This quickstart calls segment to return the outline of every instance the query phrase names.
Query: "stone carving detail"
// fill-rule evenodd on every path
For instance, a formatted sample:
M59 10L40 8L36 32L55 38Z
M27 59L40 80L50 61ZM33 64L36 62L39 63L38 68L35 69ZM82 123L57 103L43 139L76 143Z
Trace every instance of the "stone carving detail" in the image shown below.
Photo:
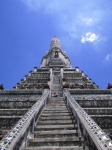
M39 72L35 73L36 72L31 72L29 77L28 75L25 80L24 82L24 80L19 83L18 82L17 89L42 89L46 88L44 87L49 88L48 83L48 82L50 78L50 71L49 73L47 69L47 71L43 69L44 70L39 70Z
M10 129L28 110L28 109L32 107L33 104L37 102L40 96L38 95L21 94L15 95L11 94L13 95L5 94L1 93L0 98L0 128L3 129Z
M86 111L95 121L102 129L112 129L112 95L110 94L106 95L106 94L95 95L94 94L90 95L73 95L75 101L76 100L80 106L84 108Z
M76 69L74 70L75 69L70 69L70 72L69 70L63 73L63 78L65 83L64 82L63 85L66 84L64 83L68 84L69 86L69 88L74 89L97 89L98 87L94 84L96 83L94 83L85 76L84 76L82 72Z
M15 117L13 118L0 118L0 128L5 129L11 129L15 124L21 117Z
M10 96L6 95L4 96L0 96L0 107L1 109L5 109L10 108L10 109L15 108L29 108L37 101L39 97L37 96L27 96L29 95L25 96L26 95L22 96Z
M90 100L92 101L88 100L77 100L78 103L83 107L107 107L111 106L112 108L112 100L107 100L109 101L105 100Z
M94 142L98 150L99 149L111 150L112 146L112 142L111 140L95 122L84 110L76 101L73 97L71 97L70 93L66 90L64 90L64 95L67 102L67 103L71 109L72 109L74 113L73 113L76 117L78 116L77 122L79 122L77 123L81 125L78 126L80 131L80 126L82 126L82 131L87 131L86 134L86 136L89 132L89 135ZM109 124L108 128L109 127L112 127L112 124L110 120L107 120L105 119L103 123L102 119L103 121L102 116L99 120L100 122L100 124L102 127L106 120L107 123L106 125Z
M92 116L92 117L102 129L112 129L112 116L108 117L110 116L106 117L98 117Z
M90 94L86 95L83 94L82 96L80 95L74 96L74 95L72 96L76 99L74 100L112 100L112 95L107 94L109 95L102 94L98 95L88 95Z
M104 108L106 107L100 108L87 108L86 106L85 111L90 115L112 115L112 108Z
M39 112L45 104L48 99L49 95L49 91L45 90L42 97L39 99L40 100L36 102L29 110L18 122L14 127L15 122L17 122L17 119L16 121L17 117L16 119L7 121L5 123L4 119L2 122L0 122L3 126L4 123L8 129L8 127L9 123L8 125L9 121L11 126L12 125L14 126L8 133L5 137L5 138L1 140L0 145L0 149L6 150L6 149L14 149L14 147L12 148L13 147L10 148L10 146L12 146L11 143L15 144L14 143L18 144L16 143L22 138L24 137L21 137L25 135L25 131L26 133L30 128L31 130L32 121L34 120L34 116L36 117L39 113ZM15 140L16 138L16 142Z

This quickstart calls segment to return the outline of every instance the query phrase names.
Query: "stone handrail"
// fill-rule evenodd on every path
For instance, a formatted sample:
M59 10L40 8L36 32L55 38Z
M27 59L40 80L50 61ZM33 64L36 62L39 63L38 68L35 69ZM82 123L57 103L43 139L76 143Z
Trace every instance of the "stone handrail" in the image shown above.
M44 90L42 97L30 108L27 112L17 123L7 134L1 141L0 144L0 150L13 150L21 138L24 136L25 132L27 132L32 123L32 122L35 118L39 112L46 103L49 96L49 90Z
M91 138L98 150L112 150L112 142L111 140L105 133L94 121L86 112L76 101L70 94L68 90L64 90L63 95L64 93L64 95L67 100L67 104L71 107L74 112L75 110L75 112L79 119L81 123L84 127L88 134Z

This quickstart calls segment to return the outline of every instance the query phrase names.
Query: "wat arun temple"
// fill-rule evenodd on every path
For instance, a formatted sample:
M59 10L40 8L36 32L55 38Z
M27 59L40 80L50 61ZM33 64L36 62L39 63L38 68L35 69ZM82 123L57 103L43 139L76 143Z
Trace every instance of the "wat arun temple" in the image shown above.
M14 86L12 90L5 90L1 86L0 95L0 150L112 150L112 88L110 84L108 89L101 89L82 71L78 67L72 68L70 60L66 53L61 48L60 40L55 36L51 40L49 51L43 57L41 63L40 68L34 67L33 71L31 71L18 83Z

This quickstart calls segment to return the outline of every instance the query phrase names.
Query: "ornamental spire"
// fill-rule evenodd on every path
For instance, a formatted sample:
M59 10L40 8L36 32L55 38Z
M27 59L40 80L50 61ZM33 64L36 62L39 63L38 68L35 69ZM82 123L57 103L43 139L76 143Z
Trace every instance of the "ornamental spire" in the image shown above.
M61 44L59 39L55 36L51 39L50 49L54 48L55 47L61 49Z

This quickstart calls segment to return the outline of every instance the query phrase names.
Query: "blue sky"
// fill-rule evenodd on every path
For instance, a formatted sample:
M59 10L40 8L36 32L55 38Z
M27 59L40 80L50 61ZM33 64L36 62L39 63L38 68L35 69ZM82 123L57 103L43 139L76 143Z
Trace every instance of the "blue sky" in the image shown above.
M77 66L95 82L100 88L105 89L108 83L112 83L112 0L65 0L4 0L0 0L0 84L4 84L5 89L11 89L18 82L36 66L40 67L41 58L49 49L51 40L53 36L57 36L61 42L62 48L70 58L73 68Z

